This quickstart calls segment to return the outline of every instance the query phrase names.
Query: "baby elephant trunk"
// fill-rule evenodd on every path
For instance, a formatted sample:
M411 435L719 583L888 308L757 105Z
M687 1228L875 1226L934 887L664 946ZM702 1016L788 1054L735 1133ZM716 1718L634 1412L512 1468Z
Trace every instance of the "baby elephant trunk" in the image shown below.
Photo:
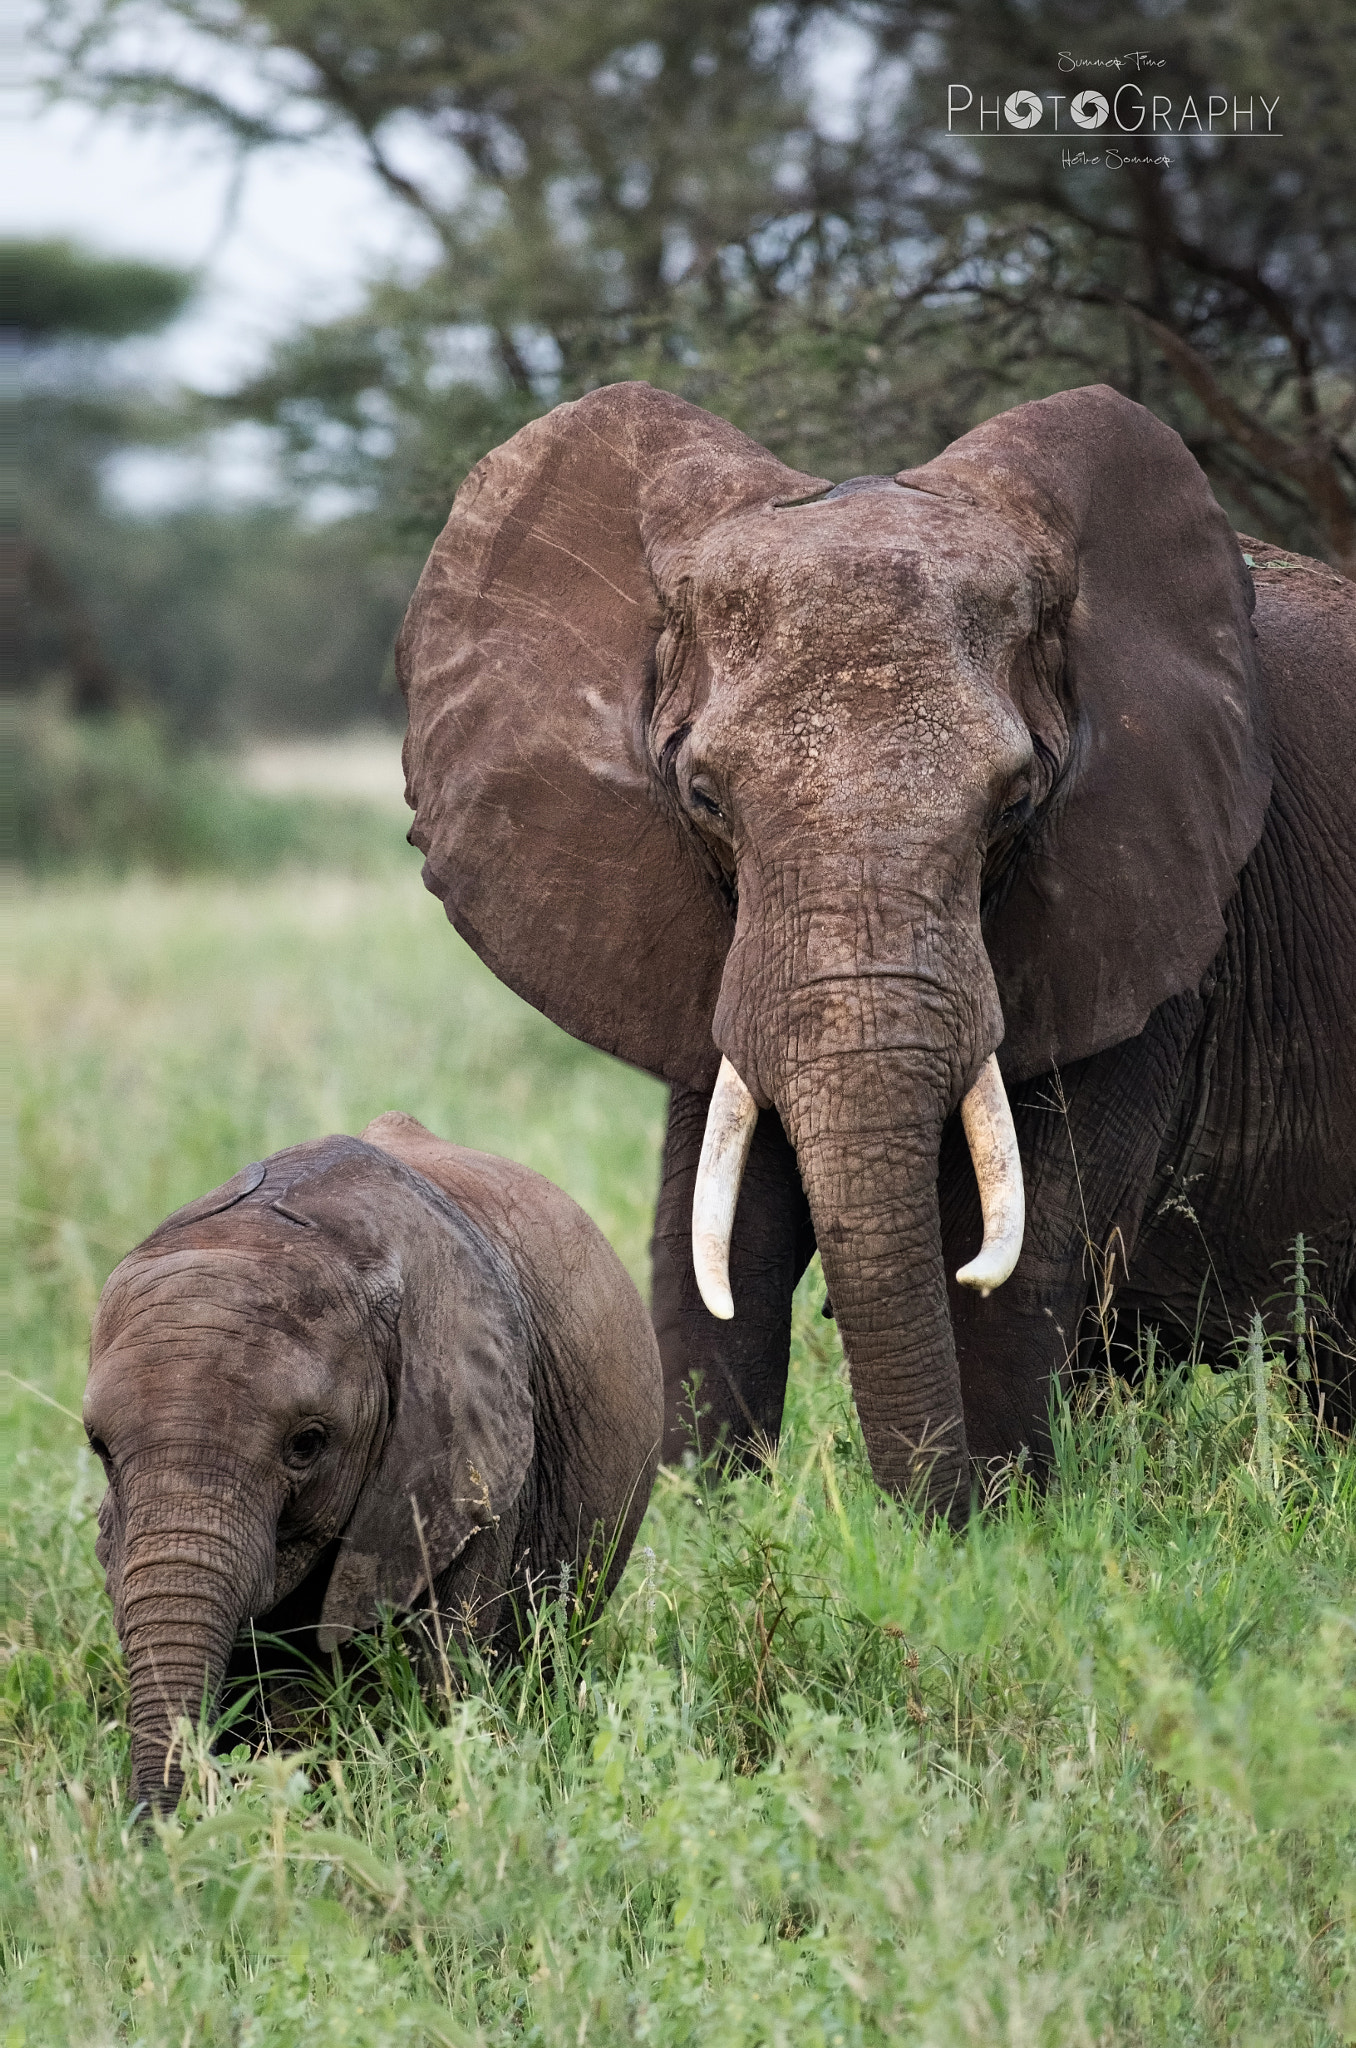
M196 1728L201 1715L211 1715L242 1614L238 1590L222 1575L170 1566L138 1573L135 1594L125 1601L123 1637L130 1678L130 1718L135 1798L162 1812L173 1810L184 1784L178 1726L185 1719Z
M117 1604L119 1628L129 1673L134 1796L162 1813L174 1809L183 1785L181 1722L194 1726L212 1714L238 1630L247 1616L264 1610L272 1580L274 1544L251 1539L246 1526L262 1518L245 1512L242 1503L176 1492L133 1508L129 1516Z

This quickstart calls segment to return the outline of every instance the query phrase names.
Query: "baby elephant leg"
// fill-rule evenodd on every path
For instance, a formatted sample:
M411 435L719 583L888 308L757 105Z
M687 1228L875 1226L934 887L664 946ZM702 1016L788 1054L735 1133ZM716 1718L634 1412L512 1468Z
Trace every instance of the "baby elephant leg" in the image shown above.
M691 1222L693 1196L710 1095L677 1087L672 1090L652 1251L653 1316L663 1367L665 1398L664 1458L674 1462L694 1443L694 1417L689 1383L697 1380L695 1437L703 1453L722 1445L737 1458L748 1459L758 1441L776 1440L780 1427L788 1366L792 1295L816 1245L794 1154L774 1110L759 1116L742 1184L733 1230L729 1267L735 1315L728 1323L711 1316L700 1298L692 1261Z

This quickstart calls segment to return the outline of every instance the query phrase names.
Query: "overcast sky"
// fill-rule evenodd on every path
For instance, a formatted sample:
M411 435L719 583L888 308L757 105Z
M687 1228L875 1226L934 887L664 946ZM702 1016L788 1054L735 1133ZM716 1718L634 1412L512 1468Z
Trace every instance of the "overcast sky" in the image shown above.
M0 129L0 234L69 237L101 253L136 256L203 271L203 284L186 312L162 335L124 346L124 356L154 381L183 382L211 392L229 389L262 363L270 343L303 321L331 317L358 305L365 280L380 271L420 272L434 253L431 234L371 174L356 143L335 136L294 150L260 151L249 160L233 215L228 208L237 166L233 154L205 130L170 129L65 105L43 108L33 104ZM272 496L280 486L273 441L265 431L242 423L186 451L130 450L113 459L104 476L115 497L135 510L153 511L189 501L230 502ZM321 492L311 506L317 517L343 511L348 499Z

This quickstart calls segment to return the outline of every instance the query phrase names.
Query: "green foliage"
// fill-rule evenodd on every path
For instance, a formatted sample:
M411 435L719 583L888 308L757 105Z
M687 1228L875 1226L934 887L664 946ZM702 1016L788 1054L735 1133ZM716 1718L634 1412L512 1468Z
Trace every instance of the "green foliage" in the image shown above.
M128 69L119 27L145 0L53 0L48 39L62 89L218 122L236 139L261 146L340 121L358 133L379 176L431 226L443 253L419 284L379 283L363 313L295 338L233 403L284 428L308 466L367 467L392 518L430 537L469 461L536 409L621 377L641 375L713 407L798 465L830 477L916 462L1004 406L1083 382L1109 380L1179 428L1240 523L1356 568L1352 407L1356 74L1337 57L1338 27L1323 0L1210 0L1184 8L1137 0L1089 9L1060 0L932 0L780 6L663 0L486 0L452 14L423 0L249 0L230 12L169 0L165 10L275 83L267 116L168 67ZM1205 108L1212 93L1279 104L1281 125L1261 143L1176 132L1144 162L1065 168L1060 138L966 142L946 131L948 82L964 81L993 107L1017 85L1073 94L1058 53L1101 59L1139 49L1161 67L1137 79ZM418 173L393 162L411 129L422 138ZM830 119L815 96L832 74L841 104Z
M155 330L167 324L184 308L196 285L189 274L163 266L128 259L95 257L66 240L29 241L10 238L0 241L0 322L30 341L80 336L111 340Z
M312 528L284 503L224 511L202 506L154 516L111 515L97 505L72 515L37 488L27 500L32 524L51 537L51 549L114 678L117 704L159 718L179 737L224 743L255 733L319 730L396 716L402 709L394 681L392 646L419 564L391 553L386 533L361 514ZM69 606L51 624L42 658L29 669L31 686L60 684L70 659Z
M42 706L26 705L9 714L10 857L32 873L95 869L108 874L143 868L168 875L203 872L257 875L289 863L356 873L381 872L406 864L400 824L359 805L323 799L275 799L241 787L227 759L203 753L182 754L169 750L157 725L131 716L73 722Z
M1319 1431L1268 1351L1237 1374L1153 1364L1140 1388L1094 1387L1056 1425L1057 1484L1042 1498L1010 1472L963 1535L927 1528L873 1490L816 1271L797 1299L788 1428L766 1472L726 1481L698 1468L662 1474L622 1589L592 1625L571 1588L542 1605L524 1664L420 1692L398 1633L371 1638L354 1666L283 1698L256 1746L185 1730L188 1794L176 1819L147 1833L128 1827L125 1679L92 1548L99 1478L74 1422L12 1384L3 1598L0 1920L12 2038L26 2042L475 2043L849 2044L1341 2044L1356 2028L1356 1630L1356 1466L1348 1446ZM32 887L17 900L22 1263L11 1318L18 1375L68 1409L77 1407L88 1313L108 1267L165 1210L273 1147L403 1106L450 1136L521 1156L572 1188L641 1271L663 1104L656 1085L565 1039L491 980L410 882L309 881Z
M359 311L295 332L228 398L159 400L90 365L96 338L162 303L133 270L51 244L6 245L30 348L47 345L20 423L30 642L20 665L32 690L60 682L75 710L153 705L183 732L228 738L255 723L291 729L372 716L398 616L457 485L478 457L556 401L618 378L643 377L724 415L796 466L834 479L920 462L993 412L1073 385L1108 380L1181 432L1237 525L1356 571L1356 314L1352 190L1356 169L1356 71L1336 60L1338 27L1323 0L1127 0L1090 10L1064 0L758 4L744 0L481 0L454 10L422 0L46 0L42 29L54 92L224 130L234 148L285 146L346 126L388 189L413 209L439 253L423 277L377 278ZM947 84L962 79L992 106L1015 86L1073 89L1057 53L1148 50L1175 99L1278 100L1283 128L1263 141L1173 134L1166 164L1065 167L1055 136L968 143L945 132ZM283 448L294 500L262 511L127 518L104 494L110 456L144 446L191 448L215 429L260 422ZM317 485L355 509L320 534L296 516ZM83 382L55 378L53 361L75 354ZM820 101L831 77L840 103L831 118Z

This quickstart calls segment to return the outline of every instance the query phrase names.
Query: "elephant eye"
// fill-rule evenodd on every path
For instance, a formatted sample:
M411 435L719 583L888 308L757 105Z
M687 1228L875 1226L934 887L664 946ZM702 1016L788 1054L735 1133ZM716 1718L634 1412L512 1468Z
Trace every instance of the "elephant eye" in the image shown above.
M717 799L707 786L694 781L690 786L689 799L692 807L717 820L723 820L724 814Z
M88 1433L89 1447L106 1467L110 1461L110 1455L104 1440L95 1434Z
M1001 831L1007 831L1026 823L1032 814L1034 806L1029 783L1024 779L1007 791L1007 799L999 815L998 826Z
M301 1431L292 1439L285 1452L286 1461L297 1470L313 1463L323 1449L327 1440L325 1430L318 1425L311 1425Z

